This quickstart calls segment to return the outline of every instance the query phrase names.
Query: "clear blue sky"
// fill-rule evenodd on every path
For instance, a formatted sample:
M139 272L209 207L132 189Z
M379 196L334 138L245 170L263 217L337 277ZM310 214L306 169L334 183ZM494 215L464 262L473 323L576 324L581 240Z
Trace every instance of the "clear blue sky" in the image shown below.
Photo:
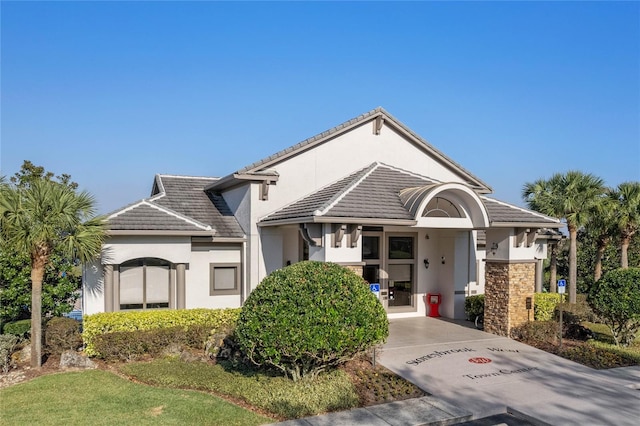
M1 172L12 176L26 159L57 173L66 173L96 197L102 214L149 195L154 173L222 176L380 105L440 150L493 187L495 197L521 206L522 184L572 169L597 174L611 187L628 180L640 180L640 2L320 2L316 3L136 2L1 2Z

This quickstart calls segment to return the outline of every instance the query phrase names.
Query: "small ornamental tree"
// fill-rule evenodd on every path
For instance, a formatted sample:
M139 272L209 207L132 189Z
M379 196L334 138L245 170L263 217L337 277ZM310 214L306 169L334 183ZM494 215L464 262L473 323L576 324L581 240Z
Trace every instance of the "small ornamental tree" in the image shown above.
M596 314L610 327L616 344L626 346L632 343L640 327L640 268L630 268L613 270L605 274L604 277L594 283L589 294L588 302Z
M303 377L314 377L324 370L344 363L376 344L384 342L388 335L388 322L384 308L360 276L338 264L310 261L305 261L275 271L265 278L249 296L242 309L235 334L242 351L257 365L273 366L295 381Z

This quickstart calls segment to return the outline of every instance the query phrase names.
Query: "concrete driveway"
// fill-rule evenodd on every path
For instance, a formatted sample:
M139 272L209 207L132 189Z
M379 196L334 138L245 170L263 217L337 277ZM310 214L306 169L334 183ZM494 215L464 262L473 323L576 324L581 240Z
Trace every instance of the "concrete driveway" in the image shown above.
M390 338L376 358L381 364L417 385L434 396L456 406L472 412L475 419L511 410L550 425L640 425L640 367L631 367L608 370L595 370L512 340L483 332L462 324L433 318L390 319Z

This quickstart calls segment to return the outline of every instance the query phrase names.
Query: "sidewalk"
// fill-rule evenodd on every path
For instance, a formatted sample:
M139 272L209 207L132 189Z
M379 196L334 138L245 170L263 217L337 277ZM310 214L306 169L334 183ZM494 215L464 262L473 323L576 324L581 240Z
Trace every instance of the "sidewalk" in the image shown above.
M640 366L605 370L595 370L512 340L479 331L452 321L424 318L390 320L390 338L377 358L381 364L431 394L426 397L294 420L279 424L285 426L365 425L388 426L449 425L453 424L482 425L506 424L511 425L636 425L640 416Z
M472 412L474 419L512 410L543 423L555 425L637 425L640 413L640 367L631 367L609 370L595 370L515 341L433 318L414 318L390 321L390 337L379 359L381 364L445 402Z

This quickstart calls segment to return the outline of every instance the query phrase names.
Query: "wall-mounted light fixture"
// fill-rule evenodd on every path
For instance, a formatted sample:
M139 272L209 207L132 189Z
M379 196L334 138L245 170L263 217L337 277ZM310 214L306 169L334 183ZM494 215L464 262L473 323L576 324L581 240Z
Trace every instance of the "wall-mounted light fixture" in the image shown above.
M425 234L425 239L428 240L430 239L430 237L428 233Z
M493 242L490 249L492 255L495 255L497 251L499 246L497 242Z
M429 260L426 258L423 260L425 268L428 269L429 267Z
M445 256L442 256L441 259L441 263L444 264L445 264Z

